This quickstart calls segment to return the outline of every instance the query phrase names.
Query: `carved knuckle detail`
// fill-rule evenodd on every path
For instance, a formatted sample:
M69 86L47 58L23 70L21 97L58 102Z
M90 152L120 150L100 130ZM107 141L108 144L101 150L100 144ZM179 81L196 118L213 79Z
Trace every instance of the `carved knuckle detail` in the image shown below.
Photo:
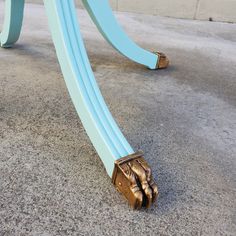
M154 182L151 175L151 169L143 157L142 153L139 152L134 154L120 159L116 161L112 179L113 183L117 188L124 196L128 201L131 206L135 209L139 209L143 206L148 208L156 198L158 191L157 185Z

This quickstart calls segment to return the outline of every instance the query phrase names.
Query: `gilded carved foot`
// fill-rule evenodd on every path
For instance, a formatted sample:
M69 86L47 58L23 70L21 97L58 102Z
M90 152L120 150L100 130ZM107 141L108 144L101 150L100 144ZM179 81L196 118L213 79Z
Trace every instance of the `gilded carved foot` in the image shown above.
M169 60L165 54L161 52L154 52L158 57L159 59L157 64L156 69L164 69L168 67L169 65Z
M131 207L135 209L140 209L141 207L145 207L149 208L156 199L158 194L158 188L153 179L152 176L151 170L148 164L143 157L143 152L139 152L120 159L115 162L115 168L113 174L112 180L118 191L121 192L128 201Z

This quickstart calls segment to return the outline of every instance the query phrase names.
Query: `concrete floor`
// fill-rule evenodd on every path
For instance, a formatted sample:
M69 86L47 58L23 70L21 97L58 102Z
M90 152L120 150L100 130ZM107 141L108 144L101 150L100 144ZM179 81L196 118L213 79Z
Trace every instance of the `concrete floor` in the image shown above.
M102 38L84 11L78 10L83 35L97 80L108 104L119 125L134 148L144 150L148 161L152 167L160 192L158 203L149 210L133 211L113 187L98 156L89 142L69 97L58 64L48 28L43 6L27 5L25 22L20 40L13 49L0 50L0 191L0 235L38 235L42 236L63 235L235 235L236 227L236 24L227 24L173 19L133 14L117 13L118 19L132 38L146 49L164 51L172 61L169 69L160 71L151 71L126 59L113 50ZM3 18L1 10L1 23Z

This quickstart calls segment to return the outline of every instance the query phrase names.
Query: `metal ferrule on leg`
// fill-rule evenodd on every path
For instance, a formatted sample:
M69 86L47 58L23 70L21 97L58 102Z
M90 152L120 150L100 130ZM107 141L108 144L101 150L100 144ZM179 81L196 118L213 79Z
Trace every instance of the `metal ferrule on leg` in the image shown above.
M169 60L164 53L160 52L153 52L158 56L158 60L156 65L156 69L164 69L168 67L169 65Z

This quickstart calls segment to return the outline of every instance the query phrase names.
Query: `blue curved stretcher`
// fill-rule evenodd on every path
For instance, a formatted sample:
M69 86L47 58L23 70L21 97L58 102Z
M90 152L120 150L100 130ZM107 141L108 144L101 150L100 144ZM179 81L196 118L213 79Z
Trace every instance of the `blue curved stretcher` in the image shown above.
M107 172L117 189L125 196L129 203L133 208L138 209L144 206L149 207L155 200L158 193L157 188L152 178L151 170L144 158L142 152L135 152L123 135L108 109L94 77L81 35L73 0L44 0L44 4L46 9L50 28L57 55L65 81L74 105L86 131L97 152L105 166ZM144 65L152 69L156 69L161 54L157 54L151 53L139 47L128 37L115 20L107 0L83 0L85 7L100 31L110 44L121 53L134 61ZM20 34L24 11L24 0L5 0L5 16L3 30L0 34L0 43L3 48L11 47L18 39Z

